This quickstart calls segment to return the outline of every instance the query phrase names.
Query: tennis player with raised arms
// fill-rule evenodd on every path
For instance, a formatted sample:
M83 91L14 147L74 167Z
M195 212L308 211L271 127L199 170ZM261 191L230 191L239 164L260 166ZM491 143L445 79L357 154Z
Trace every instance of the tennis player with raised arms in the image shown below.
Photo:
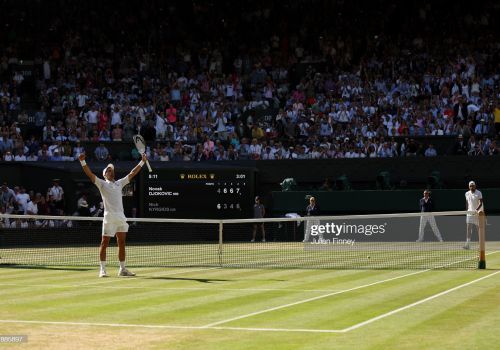
M115 180L114 164L108 164L103 171L103 180L97 177L90 169L87 165L85 159L85 154L80 154L79 159L85 173L100 191L104 205L104 217L102 229L102 238L100 246L100 268L99 277L108 277L106 270L106 250L112 237L116 235L118 247L118 255L120 266L118 276L134 276L136 275L125 267L125 246L126 236L129 226L126 221L124 213L122 197L122 189L139 173L143 166L148 161L146 156L143 152L142 159L136 167L126 176L118 180Z

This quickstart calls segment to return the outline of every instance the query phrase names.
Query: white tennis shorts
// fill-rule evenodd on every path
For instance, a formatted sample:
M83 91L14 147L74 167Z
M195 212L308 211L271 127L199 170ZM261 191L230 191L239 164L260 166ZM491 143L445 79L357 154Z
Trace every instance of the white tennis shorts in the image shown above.
M102 224L102 235L108 237L113 237L115 236L117 232L128 232L128 225L126 221L114 221L112 222L107 222Z
M472 224L478 226L479 224L479 220L478 215L467 215L466 219L466 223L468 224Z

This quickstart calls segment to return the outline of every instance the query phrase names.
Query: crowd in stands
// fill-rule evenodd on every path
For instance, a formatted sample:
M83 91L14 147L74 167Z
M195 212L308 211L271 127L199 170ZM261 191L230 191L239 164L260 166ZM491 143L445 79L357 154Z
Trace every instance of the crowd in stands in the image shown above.
M15 186L11 189L5 181L0 188L0 214L40 215L64 215L64 192L57 179L50 188L44 193L36 192L32 190L27 191L24 186ZM28 228L28 220L5 219L0 221L0 227L23 228ZM49 225L49 222L37 222L38 226Z
M23 185L16 185L10 188L8 182L3 182L0 188L0 214L6 214L40 216L64 216L69 214L65 211L68 206L65 199L64 190L60 183L60 179L53 179L52 185L45 191L36 191L32 189L28 190ZM39 220L31 218L29 219L0 218L0 228L54 227L72 227L74 223L70 220ZM97 202L93 205L90 205L87 193L81 193L76 206L76 211L71 215L76 216L103 216L104 207L102 202Z
M371 158L410 156L432 157L440 155L427 136L450 137L454 144L449 153L474 156L499 154L500 121L500 42L493 23L498 12L492 0L471 7L460 2L411 1L399 4L378 0L361 8L355 3L343 1L297 1L290 4L275 2L236 2L171 4L150 0L116 7L114 2L89 1L83 4L60 1L53 4L35 3L30 11L19 13L13 1L2 19L11 26L0 38L5 43L0 50L0 156L3 161L71 161L93 144L91 158L100 162L119 156L109 151L108 143L125 142L126 159L140 159L136 150L130 152L132 136L139 133L148 141L148 156L153 161L176 161ZM20 59L23 40L37 48L34 60L33 79L29 82L23 77ZM30 115L26 111L24 97L32 91L37 109ZM40 28L33 16L43 14L44 25Z

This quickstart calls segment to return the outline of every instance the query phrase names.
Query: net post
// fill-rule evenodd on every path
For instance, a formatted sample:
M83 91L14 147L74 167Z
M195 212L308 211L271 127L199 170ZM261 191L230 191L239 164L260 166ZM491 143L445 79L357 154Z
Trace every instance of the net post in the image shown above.
M223 239L223 220L220 220L219 225L219 240L218 249L219 263L219 267L222 267L222 257Z
M479 225L479 256L478 269L484 269L486 268L486 264L485 243L485 214L484 212L480 212L478 213Z

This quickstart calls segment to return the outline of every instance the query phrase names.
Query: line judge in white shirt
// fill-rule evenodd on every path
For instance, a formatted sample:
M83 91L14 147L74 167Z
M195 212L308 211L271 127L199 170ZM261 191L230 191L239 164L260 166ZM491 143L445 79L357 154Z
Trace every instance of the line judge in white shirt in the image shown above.
M465 194L467 211L477 212L478 215L471 214L467 214L466 222L467 224L466 241L464 249L470 249L470 241L472 233L473 227L476 227L476 229L479 233L479 224L480 216L484 216L484 206L482 194L479 190L476 189L476 185L474 181L469 181L469 190Z
M118 180L115 180L114 166L110 163L104 168L103 173L104 180L95 176L85 162L85 153L79 154L79 159L85 173L100 191L104 204L104 217L102 231L102 240L100 246L100 270L99 277L108 277L106 270L106 250L112 237L116 235L118 247L118 255L120 266L118 276L134 276L136 275L125 267L125 246L126 236L129 226L126 221L124 213L122 197L122 190L140 171L147 160L146 154L142 154L142 159L136 167L126 176Z

